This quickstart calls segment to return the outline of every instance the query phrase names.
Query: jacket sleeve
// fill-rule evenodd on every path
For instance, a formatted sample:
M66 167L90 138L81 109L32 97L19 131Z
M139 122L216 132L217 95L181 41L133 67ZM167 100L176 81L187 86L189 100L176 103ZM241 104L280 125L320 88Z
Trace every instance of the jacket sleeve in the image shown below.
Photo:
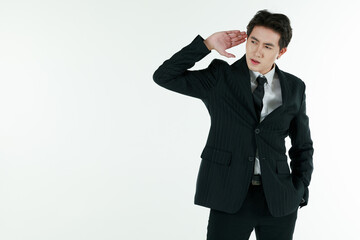
M306 86L303 83L303 91L301 104L300 109L298 113L292 120L290 124L289 133L291 140L291 147L289 150L289 156L291 160L290 164L292 171L293 178L301 181L304 185L305 190L304 193L303 198L300 204L300 207L306 206L308 202L309 192L308 187L310 183L311 177L313 170L313 152L314 152L312 139L311 138L309 126L309 119L306 113L306 99L305 90Z
M153 74L153 80L159 85L167 89L186 95L202 99L204 99L212 88L216 85L221 63L226 63L223 61L215 58L206 69L198 70L187 70L195 65L195 63L203 58L211 52L204 43L204 39L198 34L195 39L189 44L176 53L169 59L163 62Z

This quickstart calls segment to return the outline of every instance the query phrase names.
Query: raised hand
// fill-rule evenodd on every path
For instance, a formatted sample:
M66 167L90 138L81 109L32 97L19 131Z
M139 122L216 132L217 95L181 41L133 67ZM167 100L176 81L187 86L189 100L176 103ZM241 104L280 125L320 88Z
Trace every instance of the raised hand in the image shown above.
M236 56L226 51L225 50L238 45L246 41L246 36L247 38L246 32L242 32L239 30L232 30L230 31L225 31L217 32L208 37L204 42L208 49L210 50L214 49L220 54L227 57L234 57Z

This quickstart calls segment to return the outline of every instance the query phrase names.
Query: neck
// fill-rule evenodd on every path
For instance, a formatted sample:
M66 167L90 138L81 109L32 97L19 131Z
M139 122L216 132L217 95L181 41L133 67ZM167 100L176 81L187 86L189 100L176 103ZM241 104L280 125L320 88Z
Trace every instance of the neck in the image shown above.
M265 73L259 72L263 75L264 75L271 71L274 67L275 65L275 63L273 63L272 67L267 71L263 72Z

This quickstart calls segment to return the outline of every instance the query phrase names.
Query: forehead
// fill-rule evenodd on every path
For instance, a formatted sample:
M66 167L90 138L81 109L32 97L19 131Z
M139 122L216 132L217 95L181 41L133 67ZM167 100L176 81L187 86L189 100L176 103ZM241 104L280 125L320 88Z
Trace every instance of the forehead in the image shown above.
M278 44L281 36L279 33L269 28L261 26L255 26L252 31L249 37L251 39L253 39L265 44L272 44L276 46L280 46Z

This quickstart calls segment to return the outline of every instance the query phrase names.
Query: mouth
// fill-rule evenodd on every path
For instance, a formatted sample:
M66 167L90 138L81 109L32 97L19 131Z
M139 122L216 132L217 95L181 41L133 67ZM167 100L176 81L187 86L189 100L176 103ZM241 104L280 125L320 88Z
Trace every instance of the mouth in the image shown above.
M253 59L250 59L252 63L252 64L256 65L260 64L260 62Z

